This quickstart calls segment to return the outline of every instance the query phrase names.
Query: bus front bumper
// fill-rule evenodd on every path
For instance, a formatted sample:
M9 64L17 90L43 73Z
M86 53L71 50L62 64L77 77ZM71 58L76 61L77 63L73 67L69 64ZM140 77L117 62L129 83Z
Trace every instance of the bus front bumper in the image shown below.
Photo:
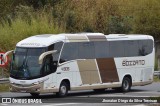
M41 89L42 91L43 85L41 84L39 84L27 86L12 84L10 84L10 91L13 92L21 92L26 93L24 92L28 93L32 93L32 92L36 93L40 93Z
M27 86L19 85L18 86L15 84L10 84L10 91L13 92L29 93L52 93L50 92L54 93L52 92L57 92L60 90L58 88L46 89L44 89L43 85L45 84L41 83L39 84L32 85L25 87Z

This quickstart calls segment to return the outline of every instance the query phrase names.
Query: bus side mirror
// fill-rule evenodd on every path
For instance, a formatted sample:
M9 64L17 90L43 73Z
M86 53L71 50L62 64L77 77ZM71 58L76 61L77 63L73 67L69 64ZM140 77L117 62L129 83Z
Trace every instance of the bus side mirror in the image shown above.
M52 54L57 52L57 50L52 50L54 51L49 51L42 53L39 57L39 62L37 63L42 64L43 60L47 55Z
M8 61L7 60L7 57L9 54L14 52L14 50L11 50L7 52L3 55L4 62Z

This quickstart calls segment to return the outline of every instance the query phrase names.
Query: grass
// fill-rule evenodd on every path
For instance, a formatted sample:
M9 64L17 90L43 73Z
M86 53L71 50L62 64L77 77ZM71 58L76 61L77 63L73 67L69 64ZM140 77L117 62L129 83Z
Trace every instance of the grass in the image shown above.
M158 70L158 59L156 55L155 57L155 63L154 70Z
M158 76L154 76L154 82L160 82L160 78Z
M5 84L0 84L0 92L9 92L9 83Z
M157 104L158 103L160 102L160 96L158 97L149 97L149 99L153 100L157 100ZM155 103L153 106L159 106L159 104L156 105ZM150 106L152 106L151 104Z
M31 13L27 11L26 14L17 13L15 17L12 19L13 18L8 19L8 21L5 20L3 25L0 24L0 51L2 51L6 52L6 51L14 49L17 42L21 41L21 40L34 35L41 34L53 34L65 32L61 27L57 25L52 15L42 10L39 12L31 12Z
M0 36L0 47L4 47L0 49L3 49L3 51L6 51L14 48L17 42L18 42L23 39L28 37L31 36L38 34L45 34L49 33L51 34L60 32L59 29L52 24L49 25L48 21L47 23L46 21L48 20L38 19L32 19L32 23L30 24L29 24L22 19L16 19L12 24L12 26L7 25L2 27L2 26L0 27L1 31Z
M106 34L113 33L131 33L135 34L137 33L153 35L155 38L159 38L160 26L160 16L159 12L160 12L159 6L160 4L159 0L101 0L62 0L56 4L54 0L52 0L55 4L52 8L52 5L47 5L42 8L36 10L31 6L26 6L20 5L16 6L16 8L13 13L8 14L6 13L4 18L0 18L0 51L7 51L14 48L17 42L27 37L32 36L38 34L42 34L68 32L87 32L85 31L92 32L101 32ZM13 9L5 6L7 10ZM8 5L10 4L5 4Z

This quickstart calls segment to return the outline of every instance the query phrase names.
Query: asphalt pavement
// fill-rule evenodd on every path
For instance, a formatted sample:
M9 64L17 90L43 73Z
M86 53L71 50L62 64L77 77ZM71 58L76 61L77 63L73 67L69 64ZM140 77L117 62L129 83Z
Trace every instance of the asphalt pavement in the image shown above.
M95 92L91 90L77 91L73 91L69 92L68 96L64 98L59 98L53 93L46 94L42 94L38 97L35 98L31 97L31 95L27 93L16 93L6 92L0 93L0 96L3 98L9 98L28 99L38 99L42 100L43 103L41 104L34 104L34 105L53 106L64 106L68 105L70 106L74 105L79 106L83 105L86 106L98 106L96 105L104 106L108 105L109 106L126 106L130 105L139 106L151 106L155 105L156 106L160 106L160 103L152 102L154 103L141 103L140 99L141 100L144 99L148 99L152 97L160 97L160 82L155 82L151 84L144 86L140 86L132 87L131 91L126 93L119 92L111 89L108 89L104 92ZM126 102L130 100L128 99L135 100L140 100L137 102L134 101L134 103ZM18 104L14 103L13 106L24 105L30 105L28 104ZM0 105L10 105L12 104L3 103ZM120 102L118 104L117 102L116 100L120 100ZM110 100L114 100L116 101L116 102L112 101ZM104 101L107 100L107 102ZM155 98L154 100L156 100Z

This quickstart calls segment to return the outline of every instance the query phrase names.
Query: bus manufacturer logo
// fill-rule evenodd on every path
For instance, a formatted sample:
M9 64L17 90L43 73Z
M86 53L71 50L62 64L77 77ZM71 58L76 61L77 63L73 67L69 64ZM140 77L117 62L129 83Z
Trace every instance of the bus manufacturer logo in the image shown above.
M68 67L62 67L61 70L65 71L69 71L71 69Z
M122 62L122 66L132 66L141 65L145 65L145 60L123 60Z
M22 45L29 46L40 46L40 44L38 43L23 43L20 45L24 46Z

